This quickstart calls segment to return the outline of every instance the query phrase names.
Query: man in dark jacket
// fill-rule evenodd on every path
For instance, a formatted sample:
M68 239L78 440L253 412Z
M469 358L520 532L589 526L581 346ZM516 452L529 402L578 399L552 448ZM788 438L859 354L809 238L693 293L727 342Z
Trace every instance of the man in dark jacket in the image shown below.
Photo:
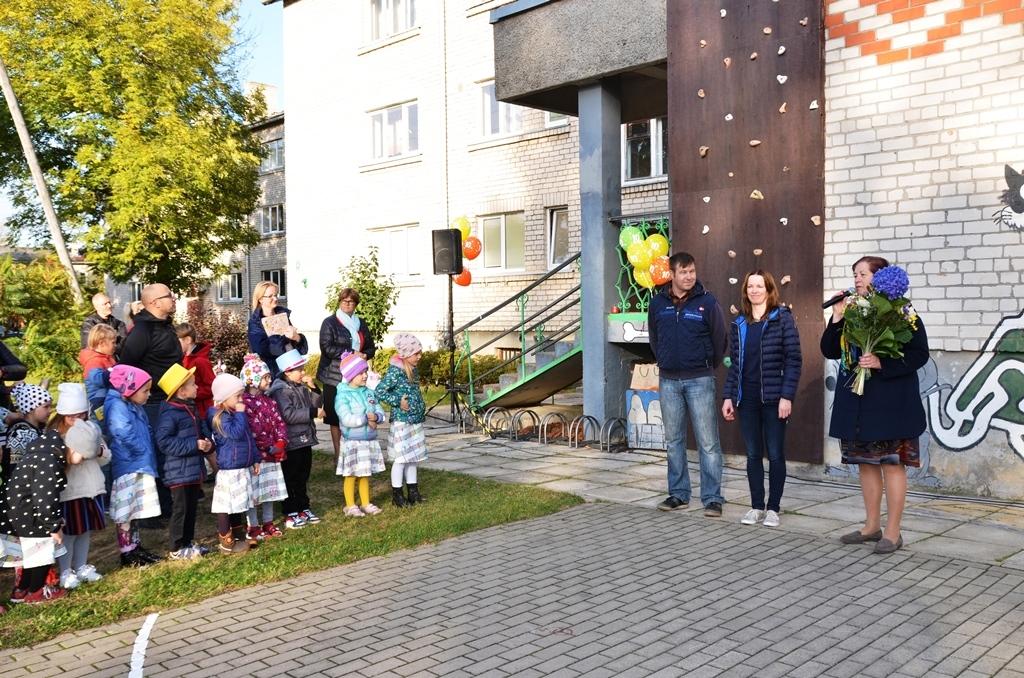
M95 312L84 319L81 328L81 348L88 348L88 335L92 328L100 324L108 325L117 332L117 338L115 346L115 356L119 355L127 335L127 329L125 323L113 316L112 303L109 297L101 292L92 297L92 302Z
M167 286L162 284L151 284L142 289L141 298L144 308L135 316L133 328L125 340L120 359L121 363L139 368L154 376L154 381L158 380L171 366L182 362L183 354L173 321L176 305L176 298ZM152 432L156 430L161 403L167 399L167 395L155 382L145 408ZM162 514L168 516L171 508L170 492L162 482L157 484ZM165 457L154 439L157 461L157 470L162 476ZM161 527L155 521L142 526Z
M695 261L691 254L679 251L669 259L673 278L652 298L648 313L649 340L659 368L659 395L667 445L669 497L657 506L660 510L669 511L688 507L691 491L686 448L686 415L688 409L699 453L701 477L701 497L706 516L719 517L722 513L721 477L723 464L717 417L718 409L714 369L721 364L728 346L728 334L724 314L718 302L697 279Z

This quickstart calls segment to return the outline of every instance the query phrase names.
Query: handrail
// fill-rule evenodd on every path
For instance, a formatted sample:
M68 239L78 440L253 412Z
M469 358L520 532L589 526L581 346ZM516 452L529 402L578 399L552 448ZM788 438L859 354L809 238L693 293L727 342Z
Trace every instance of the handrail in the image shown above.
M523 295L534 289L563 269L580 258L581 253L577 253L555 268L523 289L513 296L490 309L474 319L454 330L452 334L459 334L478 322L486 318L500 310L506 306L514 302Z

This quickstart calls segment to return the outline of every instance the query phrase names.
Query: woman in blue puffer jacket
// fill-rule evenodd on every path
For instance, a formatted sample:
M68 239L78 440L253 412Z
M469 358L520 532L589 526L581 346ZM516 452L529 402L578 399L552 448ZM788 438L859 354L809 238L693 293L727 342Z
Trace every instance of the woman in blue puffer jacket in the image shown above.
M801 374L802 358L798 331L789 309L779 304L777 287L771 275L766 271L759 269L745 276L742 291L742 314L733 322L730 341L730 364L723 395L722 413L726 420L732 421L738 411L747 453L747 473L751 496L751 510L740 520L744 524L755 524L763 520L766 527L777 527L780 523L779 514L786 476L784 445L787 421L791 413ZM767 503L765 499L763 454L765 447L769 457L769 486Z

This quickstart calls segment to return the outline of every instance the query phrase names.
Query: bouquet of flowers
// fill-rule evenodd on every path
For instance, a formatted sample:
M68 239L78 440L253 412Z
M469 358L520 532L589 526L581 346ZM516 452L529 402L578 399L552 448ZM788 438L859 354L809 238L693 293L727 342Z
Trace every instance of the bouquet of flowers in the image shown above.
M851 389L858 395L863 395L865 383L870 376L870 370L857 365L859 356L868 353L887 358L902 358L904 345L912 338L912 331L917 329L916 321L917 316L906 294L909 288L909 281L906 271L896 266L888 266L876 272L865 296L856 298L844 311L844 327L842 337L842 366L845 371L853 370L854 377Z

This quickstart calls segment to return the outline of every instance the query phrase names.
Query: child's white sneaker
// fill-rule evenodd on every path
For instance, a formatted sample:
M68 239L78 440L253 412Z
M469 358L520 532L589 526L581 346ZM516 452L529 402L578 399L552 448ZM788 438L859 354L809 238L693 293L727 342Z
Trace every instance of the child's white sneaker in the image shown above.
M768 510L765 517L764 522L765 527L776 527L780 526L780 518L777 512L772 510Z
M80 582L94 582L104 578L101 574L97 572L96 568L90 564L86 564L77 569L76 575Z
M754 525L764 519L765 515L765 511L756 509L751 509L745 514L741 520L741 523L747 525Z
M62 572L60 578L60 584L62 588L70 590L79 586L80 582L74 570L69 568Z
M365 514L362 509L355 505L345 507L343 512L345 516L350 517L365 517Z
M383 510L371 503L366 505L361 508L363 512L368 515L375 515L381 513Z

